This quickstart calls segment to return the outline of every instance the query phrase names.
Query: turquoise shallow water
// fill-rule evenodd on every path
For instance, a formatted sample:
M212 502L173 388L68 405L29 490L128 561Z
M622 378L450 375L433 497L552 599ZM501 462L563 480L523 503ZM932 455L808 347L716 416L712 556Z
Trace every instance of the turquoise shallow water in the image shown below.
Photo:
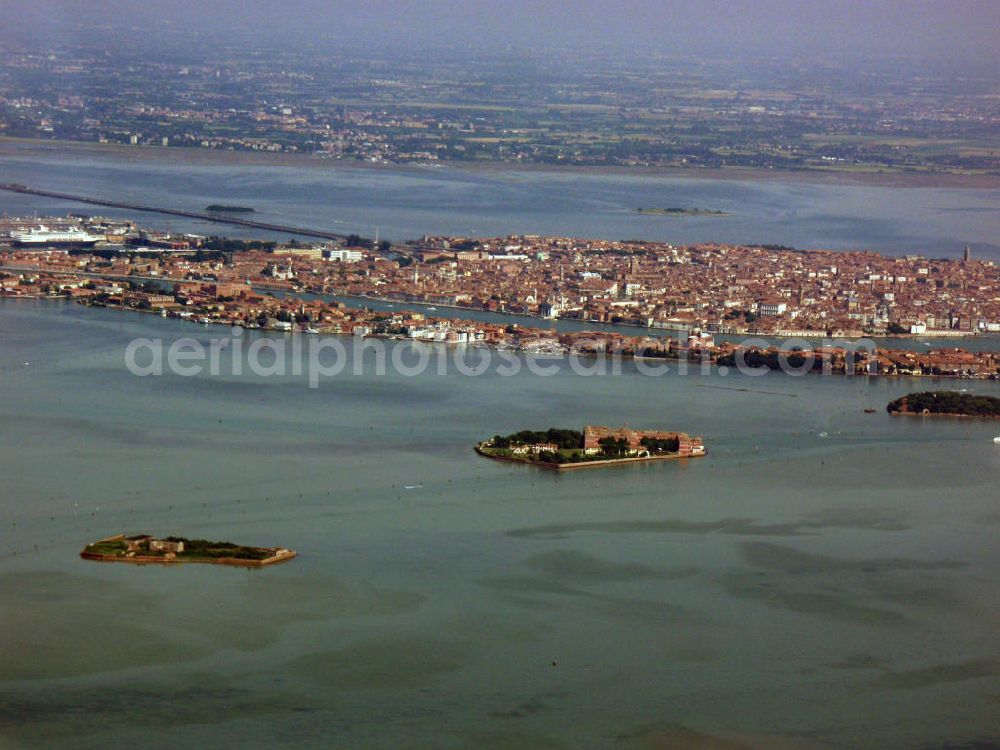
M696 375L643 378L626 365L619 376L482 376L341 374L310 390L303 377L134 377L124 368L124 347L133 337L221 336L221 330L55 302L0 301L0 747L89 748L100 745L302 747L693 747L702 734L750 738L761 747L916 748L993 746L1000 733L1000 611L997 423L892 419L881 410L887 401L927 381ZM479 438L524 427L576 426L586 422L672 427L704 435L711 453L705 459L561 475L481 460L470 449ZM287 565L257 572L200 566L166 569L85 563L76 554L88 540L122 530L227 538L246 543L291 545L301 556ZM995 384L962 384L1000 396Z

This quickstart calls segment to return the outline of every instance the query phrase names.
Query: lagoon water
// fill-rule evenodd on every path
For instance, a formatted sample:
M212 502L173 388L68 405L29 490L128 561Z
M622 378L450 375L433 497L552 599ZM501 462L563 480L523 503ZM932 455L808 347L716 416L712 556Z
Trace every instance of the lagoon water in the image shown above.
M681 244L698 242L769 243L808 249L871 249L890 254L920 253L932 257L960 256L967 243L978 257L1000 258L1000 190L880 187L830 183L818 184L792 179L743 180L593 172L567 172L519 169L473 170L453 166L384 168L308 163L293 166L216 160L180 149L96 152L88 147L9 142L0 143L0 181L90 196L199 211L218 202L252 206L261 221L373 236L378 226L381 237L400 241L432 234L494 236L521 233L616 239L651 239ZM122 216L118 210L0 192L0 208L12 215L64 215L70 211ZM146 226L201 233L246 236L250 230L154 214L131 215ZM636 214L636 207L678 207L726 211L730 215L674 217Z
M0 742L4 748L182 747L603 748L685 747L982 748L1000 743L1000 611L997 423L890 418L884 403L929 381L703 374L642 376L626 365L618 376L459 374L453 366L416 376L341 373L310 390L304 376L135 377L124 368L124 348L134 337L210 339L226 332L161 318L47 302L4 300L0 305ZM671 427L705 435L710 454L700 460L558 474L487 461L471 452L476 439L525 427L578 426L585 422ZM300 558L259 572L212 566L165 568L87 563L76 556L85 542L123 530L292 546ZM968 383L969 389L1000 396L996 384ZM745 744L705 745L709 736Z

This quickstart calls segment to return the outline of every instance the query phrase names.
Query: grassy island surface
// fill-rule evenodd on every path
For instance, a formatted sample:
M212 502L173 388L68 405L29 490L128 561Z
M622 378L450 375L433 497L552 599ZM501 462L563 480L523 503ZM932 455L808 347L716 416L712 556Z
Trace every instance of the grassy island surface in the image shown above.
M991 418L1000 418L1000 398L953 391L929 391L908 394L887 404L887 411L892 414L923 416L949 416Z
M254 213L255 209L251 207L233 205L215 204L211 204L204 210L211 212L238 213Z
M137 563L177 563L188 562L236 565L255 567L286 561L296 556L295 550L273 547L255 547L239 545L228 542L194 539L172 536L161 539L146 535L127 536L121 534L94 542L86 546L81 553L81 557L92 560Z
M717 216L722 216L729 215L727 211L697 208L667 207L665 208L648 208L638 207L635 212L642 214L669 216L700 216L704 215Z
M505 436L497 435L476 445L477 453L489 458L530 464L550 469L569 469L644 461L703 456L705 451L701 438L692 438L685 433L656 431L639 431L624 427L616 429L589 425L583 431L561 428L551 428L541 431L525 430Z

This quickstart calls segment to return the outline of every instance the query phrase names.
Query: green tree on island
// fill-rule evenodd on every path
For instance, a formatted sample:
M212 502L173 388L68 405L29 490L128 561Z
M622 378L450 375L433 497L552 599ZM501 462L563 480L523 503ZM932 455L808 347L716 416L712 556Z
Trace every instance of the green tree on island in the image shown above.
M641 439L641 444L652 454L677 453L680 447L680 442L678 438L659 439L646 436Z
M627 455L629 448L628 440L621 438L609 437L602 438L598 441L603 455L610 458L620 458Z

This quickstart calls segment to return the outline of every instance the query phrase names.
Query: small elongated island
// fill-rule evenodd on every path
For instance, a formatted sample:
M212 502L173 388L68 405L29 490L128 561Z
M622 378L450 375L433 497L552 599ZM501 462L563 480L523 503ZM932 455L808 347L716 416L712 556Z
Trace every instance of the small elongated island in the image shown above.
M887 411L892 415L963 417L990 418L995 419L1000 418L1000 398L955 391L929 391L908 394L887 404Z
M215 204L211 204L204 209L209 212L230 213L255 213L255 208L237 205Z
M81 552L81 557L90 560L139 564L172 564L189 562L231 565L247 567L259 567L287 561L297 556L294 550L282 548L241 546L231 543L171 536L161 539L146 534L129 536L120 534L88 544Z
M728 212L720 210L699 208L670 207L660 208L650 208L638 207L635 212L642 214L666 216L728 216Z
M657 460L700 457L706 455L702 437L693 437L683 432L651 430L636 430L626 427L616 428L588 425L582 431L569 429L553 428L543 431L526 430L505 436L497 435L476 445L475 452L492 459L525 463L544 468L560 470L624 464Z

